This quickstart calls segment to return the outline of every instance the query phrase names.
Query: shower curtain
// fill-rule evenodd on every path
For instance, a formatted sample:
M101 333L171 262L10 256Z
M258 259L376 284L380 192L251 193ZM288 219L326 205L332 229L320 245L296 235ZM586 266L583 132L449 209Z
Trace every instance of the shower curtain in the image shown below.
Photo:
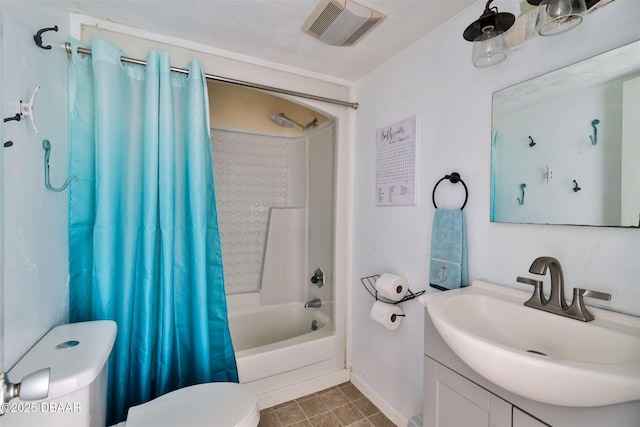
M121 63L122 50L102 40L92 40L92 56L78 55L75 40L69 77L70 173L80 179L70 187L69 201L70 322L109 319L117 321L118 332L110 361L108 393L108 425L125 420L128 408L184 386L213 381L238 381L236 364L228 326L220 243L215 202L207 91L202 67L196 60L190 64L188 76L171 72L168 54L148 53L146 67Z

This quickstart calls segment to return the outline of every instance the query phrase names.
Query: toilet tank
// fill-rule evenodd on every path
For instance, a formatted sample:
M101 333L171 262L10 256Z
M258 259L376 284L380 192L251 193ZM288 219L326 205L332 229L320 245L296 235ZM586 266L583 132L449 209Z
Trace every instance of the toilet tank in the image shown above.
M2 418L6 427L23 426L51 427L56 426L85 427L89 426L104 427L106 423L106 391L108 376L108 360L116 337L117 327L115 322L106 320L61 325L51 330L23 356L20 360L8 373L9 380L13 383L19 383L24 376L44 368L50 367L50 380L49 393L46 399L34 401L23 401L18 398L9 402L6 414Z

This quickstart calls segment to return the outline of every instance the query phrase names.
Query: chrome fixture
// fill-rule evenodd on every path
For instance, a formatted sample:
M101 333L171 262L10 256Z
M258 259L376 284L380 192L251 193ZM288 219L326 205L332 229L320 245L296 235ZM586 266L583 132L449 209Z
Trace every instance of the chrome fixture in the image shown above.
M324 286L324 273L321 268L317 268L314 272L314 274L310 279L311 283L315 284L320 288Z
M269 118L273 123L281 127L289 128L293 128L294 124L299 126L305 131L310 128L317 127L318 123L317 118L314 118L311 122L306 125L303 125L293 120L288 117L283 113L279 113L278 115L270 115Z
M305 303L304 307L307 308L317 308L321 307L322 303L320 299L319 298L315 298Z
M588 9L595 5L600 0L592 0L588 2L584 0L527 0L528 3L539 7L538 14L536 21L536 30L540 36L551 36L565 32L575 27L581 23Z
M611 294L578 288L573 289L574 298L571 307L567 305L564 295L564 280L561 265L557 259L550 257L539 257L533 261L528 272L539 275L545 275L548 269L550 273L551 285L551 291L548 299L544 297L543 288L543 281L521 277L516 277L518 282L534 286L534 292L531 298L524 303L524 305L530 307L578 320L587 322L594 319L593 315L586 309L583 299L585 297L595 298L608 301L611 299Z
M344 101L336 99L324 97L308 93L295 91L277 87L246 81L205 73L204 76L206 80L221 82L232 85L255 89L282 94L295 96L303 98L345 106L355 109L360 108L357 102ZM136 58L121 56L121 63L131 63L146 66L146 61ZM92 50L78 46L74 49L77 54L92 55ZM189 75L188 69L171 66L172 72ZM74 50L70 42L64 42L64 48L68 54L72 54Z
M504 12L499 12L497 7L489 7L493 0L489 0L486 4L483 14L475 21L466 28L463 33L463 38L468 41L473 42L472 61L475 67L482 68L497 64L505 59L507 55L507 41L504 34L514 23L516 18L513 14Z
M0 373L0 416L4 414L8 402L13 399L19 397L22 401L28 401L39 400L48 397L50 382L50 368L44 368L23 377L20 383L13 384L9 380L6 373Z

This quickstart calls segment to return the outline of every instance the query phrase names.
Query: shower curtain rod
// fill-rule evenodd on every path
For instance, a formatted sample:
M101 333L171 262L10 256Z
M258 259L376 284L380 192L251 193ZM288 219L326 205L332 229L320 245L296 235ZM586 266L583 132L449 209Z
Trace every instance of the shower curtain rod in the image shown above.
M205 78L209 80L255 89L257 89L309 99L345 106L358 110L359 104L356 102L351 102L328 98L305 93L280 88L249 82L205 73ZM121 56L121 62L130 63L146 66L146 61L128 57ZM186 74L190 72L186 69L171 66L171 71ZM92 51L89 49L77 47L77 52L84 54L91 55ZM65 49L68 53L72 53L72 48L70 42L65 42Z

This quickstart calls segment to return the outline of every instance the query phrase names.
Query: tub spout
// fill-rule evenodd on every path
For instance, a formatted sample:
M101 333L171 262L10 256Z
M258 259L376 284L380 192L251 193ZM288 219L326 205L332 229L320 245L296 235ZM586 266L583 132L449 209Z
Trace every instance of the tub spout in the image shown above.
M304 307L307 308L317 308L321 307L322 303L320 299L319 298L315 298L305 303Z

